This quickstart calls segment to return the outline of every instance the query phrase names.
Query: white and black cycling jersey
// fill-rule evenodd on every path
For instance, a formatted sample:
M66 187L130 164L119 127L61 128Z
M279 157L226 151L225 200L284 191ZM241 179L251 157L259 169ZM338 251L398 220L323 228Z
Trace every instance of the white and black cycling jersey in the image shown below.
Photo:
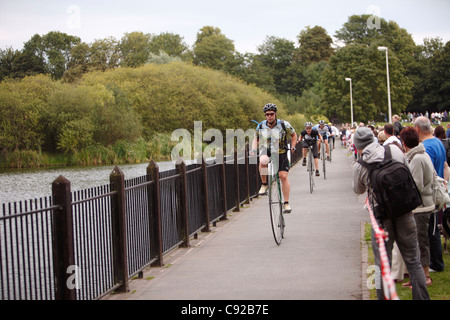
M322 137L323 139L327 139L332 133L330 126L326 125L325 124L323 128L320 128L320 125L317 125L312 128L316 130L317 130Z

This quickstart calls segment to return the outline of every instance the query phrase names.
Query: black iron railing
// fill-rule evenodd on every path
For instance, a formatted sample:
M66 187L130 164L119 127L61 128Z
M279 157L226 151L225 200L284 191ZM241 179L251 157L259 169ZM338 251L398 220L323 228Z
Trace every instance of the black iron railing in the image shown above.
M190 239L201 231L208 232L212 224L227 217L227 212L238 209L256 195L260 186L257 158L249 156L248 147L244 153L225 157L219 155L210 165L203 159L200 164L185 165L183 161L173 170L161 172L153 160L148 167L146 176L126 180L120 168L116 167L110 175L110 184L74 192L70 188L70 182L61 176L52 183L52 196L34 200L4 204L0 208L0 300L50 300L69 299L86 300L97 299L114 290L127 292L129 278L141 275L144 269L152 265L163 265L164 254L180 246L189 246ZM300 154L293 157L292 162L298 161Z

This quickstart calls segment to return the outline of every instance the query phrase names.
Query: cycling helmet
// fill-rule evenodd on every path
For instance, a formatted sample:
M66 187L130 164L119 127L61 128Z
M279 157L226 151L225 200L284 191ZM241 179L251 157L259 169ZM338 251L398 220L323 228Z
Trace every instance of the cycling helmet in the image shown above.
M305 127L306 128L311 127L312 129L313 126L311 122L306 122Z
M325 121L324 120L320 120L319 123L319 125L325 125Z
M276 105L272 103L269 103L264 106L263 111L265 114L268 111L272 111L277 112L277 107Z

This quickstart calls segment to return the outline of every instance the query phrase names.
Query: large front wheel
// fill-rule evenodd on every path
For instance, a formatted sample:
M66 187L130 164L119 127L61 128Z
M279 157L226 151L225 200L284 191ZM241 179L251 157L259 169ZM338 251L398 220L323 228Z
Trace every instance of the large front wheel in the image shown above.
M313 193L314 187L314 158L312 152L312 150L309 151L308 169L309 177L310 193Z
M326 160L327 162L326 156L327 158L326 150L326 146L324 142L323 142L321 146L321 151L323 167L323 176L326 181Z
M273 234L276 244L280 245L282 240L284 236L284 229L285 225L283 215L281 190L280 181L277 173L274 175L269 175L269 202L271 222Z

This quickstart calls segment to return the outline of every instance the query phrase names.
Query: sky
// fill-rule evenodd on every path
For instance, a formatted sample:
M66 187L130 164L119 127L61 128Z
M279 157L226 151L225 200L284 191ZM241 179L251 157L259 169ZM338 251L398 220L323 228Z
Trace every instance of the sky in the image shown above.
M124 1L114 0L0 0L0 49L11 47L18 50L35 34L43 35L51 31L58 31L77 36L84 42L89 43L112 36L119 41L126 33L137 31L153 34L169 32L182 36L186 44L192 46L200 29L207 25L220 28L223 34L234 42L236 50L242 53L257 52L257 47L264 43L268 35L287 39L297 43L297 35L308 26L313 27L317 25L326 29L329 35L333 37L351 15L368 14L395 21L412 35L416 44L421 44L426 37L440 37L444 43L450 40L450 0L276 0L228 0L224 1L208 0L149 0L145 1L131 0Z

